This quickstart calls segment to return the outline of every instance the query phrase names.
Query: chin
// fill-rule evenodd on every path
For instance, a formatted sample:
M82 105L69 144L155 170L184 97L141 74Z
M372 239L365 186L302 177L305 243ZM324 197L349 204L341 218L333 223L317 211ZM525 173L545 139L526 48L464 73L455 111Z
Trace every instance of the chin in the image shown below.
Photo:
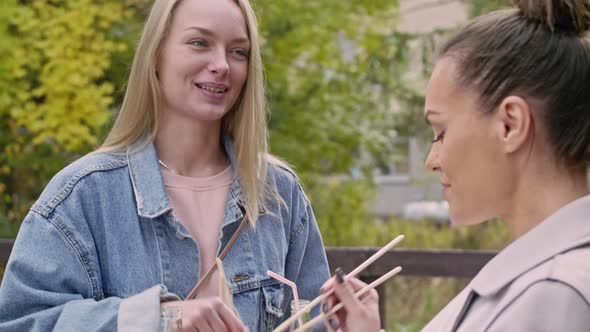
M192 114L194 119L207 122L218 121L222 119L228 112L227 110L221 109L201 109L197 110L193 110Z
M453 226L470 225L474 225L482 223L486 221L494 218L494 216L486 214L481 213L481 211L458 211L454 209L450 205L450 222Z

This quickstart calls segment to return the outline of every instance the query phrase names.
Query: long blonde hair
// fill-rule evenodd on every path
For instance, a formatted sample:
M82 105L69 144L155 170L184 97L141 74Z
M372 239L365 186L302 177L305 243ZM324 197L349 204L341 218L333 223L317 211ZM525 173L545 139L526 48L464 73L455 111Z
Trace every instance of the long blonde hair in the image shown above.
M276 191L267 182L267 161L276 159L266 158L268 149L267 142L266 111L265 89L256 16L248 0L234 0L239 6L246 22L250 41L249 63L247 80L242 92L235 105L222 121L223 132L234 141L235 164L234 166L242 188L246 213L253 226L268 194L277 198ZM154 142L163 110L163 97L156 74L156 63L168 33L176 9L182 0L156 0L146 21L133 61L125 95L121 108L113 127L102 145L96 152L124 152L129 146L138 142L148 144ZM281 163L279 160L272 163Z

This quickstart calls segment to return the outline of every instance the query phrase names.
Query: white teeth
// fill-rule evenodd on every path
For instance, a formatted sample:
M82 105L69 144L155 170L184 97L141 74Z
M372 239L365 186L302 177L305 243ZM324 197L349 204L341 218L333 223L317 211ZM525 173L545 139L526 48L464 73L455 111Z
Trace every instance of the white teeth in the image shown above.
M208 86L200 85L197 84L197 88L198 86L199 88L212 93L220 94L226 91L224 89L220 89Z

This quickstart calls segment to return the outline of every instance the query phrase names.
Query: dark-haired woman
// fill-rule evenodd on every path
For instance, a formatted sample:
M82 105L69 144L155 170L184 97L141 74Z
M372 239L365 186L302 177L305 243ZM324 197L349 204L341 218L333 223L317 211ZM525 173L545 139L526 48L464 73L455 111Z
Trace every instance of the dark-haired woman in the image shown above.
M435 138L425 165L439 174L444 194L449 203L452 223L473 225L498 216L505 221L516 240L489 262L463 291L442 310L423 330L429 331L590 331L590 194L587 171L590 154L590 43L585 34L590 28L590 0L514 0L516 9L494 12L476 19L451 39L444 47L430 79L426 96L425 115L434 132ZM340 283L334 278L325 285L324 290L334 287L336 291L329 303L342 302L345 307L328 325L347 331L370 331L365 326L378 330L377 299L375 292L357 300L351 294L364 285L355 279Z

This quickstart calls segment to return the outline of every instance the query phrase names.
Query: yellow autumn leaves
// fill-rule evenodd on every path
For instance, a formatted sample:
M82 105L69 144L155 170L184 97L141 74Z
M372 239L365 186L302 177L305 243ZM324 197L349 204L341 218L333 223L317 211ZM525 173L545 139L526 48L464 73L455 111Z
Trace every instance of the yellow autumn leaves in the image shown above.
M79 151L97 144L96 132L109 121L111 114L110 109L114 88L104 77L111 64L112 54L126 50L126 44L113 40L113 30L131 16L131 12L125 9L124 3L120 1L63 0L59 1L38 0L27 6L17 6L9 22L11 30L17 37L6 52L11 62L9 71L4 79L10 83L6 92L11 96L8 103L0 104L0 114L9 117L12 131L19 129L32 137L31 144L35 145L50 141L67 151Z

